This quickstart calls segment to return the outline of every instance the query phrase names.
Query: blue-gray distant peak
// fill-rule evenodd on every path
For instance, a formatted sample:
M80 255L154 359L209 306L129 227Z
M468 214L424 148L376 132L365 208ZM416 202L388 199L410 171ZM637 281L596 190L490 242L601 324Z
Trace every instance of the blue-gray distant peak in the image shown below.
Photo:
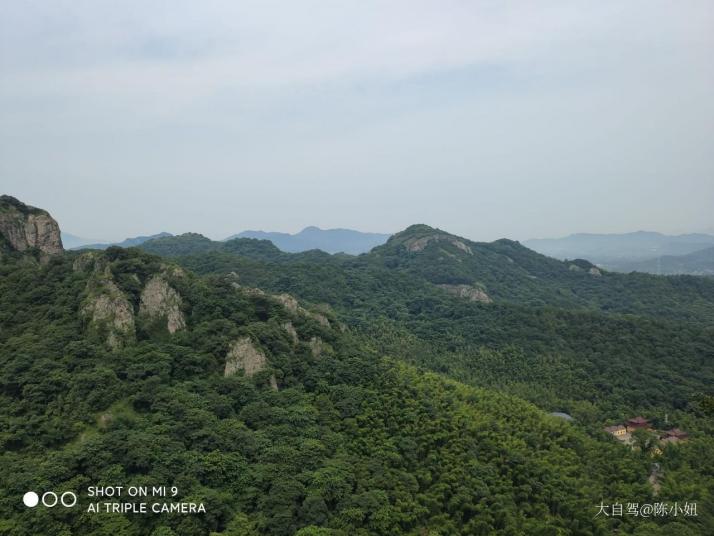
M525 241L524 245L540 253L559 259L585 258L596 264L615 270L619 265L666 256L687 255L714 246L714 236L702 233L675 235L667 235L655 232L638 231L624 234L596 234L580 233L553 239L536 239Z
M299 252L317 249L330 253L339 253L358 254L367 252L377 246L384 244L391 235L382 233L367 233L349 229L321 229L314 226L310 226L295 234L277 232L255 231L249 230L230 236L226 240L237 238L252 238L270 240L276 247L286 252Z
M69 233L62 231L61 234L62 242L65 248L69 250L74 249L78 249L90 245L99 243L101 241L94 238L88 238L82 237Z
M162 232L157 234L145 236L139 236L131 238L128 238L120 242L106 243L82 244L69 249L105 249L111 246L117 246L126 248L140 245L147 241L158 238L169 237L174 236L170 233L166 232Z

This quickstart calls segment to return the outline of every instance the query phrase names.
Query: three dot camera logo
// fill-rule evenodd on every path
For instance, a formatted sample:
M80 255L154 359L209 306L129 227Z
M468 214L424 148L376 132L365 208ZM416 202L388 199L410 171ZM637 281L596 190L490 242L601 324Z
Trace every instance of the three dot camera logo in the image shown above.
M59 494L51 491L44 492L41 497L35 491L29 491L23 495L23 502L26 507L33 508L41 504L48 508L52 508L58 505L68 508L74 507L77 502L77 497L75 493L68 491Z

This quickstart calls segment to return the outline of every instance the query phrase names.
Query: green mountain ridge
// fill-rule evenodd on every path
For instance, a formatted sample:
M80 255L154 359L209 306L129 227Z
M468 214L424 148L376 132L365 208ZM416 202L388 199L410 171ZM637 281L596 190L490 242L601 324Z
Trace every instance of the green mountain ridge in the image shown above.
M514 241L503 239L488 243L473 242L424 225L415 225L391 237L385 244L357 257L333 256L316 251L293 254L283 253L269 242L250 239L236 239L225 242L214 242L200 235L191 234L148 241L140 246L147 251L169 257L175 257L208 254L216 263L222 254L236 255L259 261L272 261L295 266L320 258L320 270L380 272L380 276L390 277L396 274L407 276L422 287L425 282L434 285L471 285L482 289L494 302L584 309L625 314L637 314L709 324L714 318L714 281L688 276L661 278L645 274L622 274L603 271L584 260L560 261L537 253ZM301 289L307 294L319 292L317 279L313 290ZM327 302L327 296L314 295L309 298Z

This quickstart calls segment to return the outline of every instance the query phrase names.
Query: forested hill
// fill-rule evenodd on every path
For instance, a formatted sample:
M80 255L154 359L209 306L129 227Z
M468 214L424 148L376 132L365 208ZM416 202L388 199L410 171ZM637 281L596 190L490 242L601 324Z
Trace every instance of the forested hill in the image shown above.
M384 284L384 293L396 292L402 299L405 292L422 293L424 285L475 301L580 309L679 320L706 325L714 325L714 280L690 276L660 277L644 274L623 274L604 271L584 260L560 261L537 253L514 241L504 239L489 243L473 242L424 225L415 225L390 238L386 244L360 256L330 255L317 251L293 254L283 253L269 242L252 239L236 239L225 242L215 242L195 233L152 240L140 246L145 250L167 257L194 256L194 268L205 271L221 270L232 264L222 254L290 266L316 265L313 279L308 282L298 279L290 280L291 289L318 301L332 301L328 295L333 284L346 283L333 280L345 274L368 281L350 281L345 293L360 292L354 287L373 279L402 280L398 289Z
M111 248L104 252L56 256L43 265L17 254L0 261L0 416L1 422L0 533L7 535L119 534L124 535L257 535L534 534L539 533L604 534L614 530L659 529L657 524L631 519L616 522L593 513L602 500L652 501L647 460L610 442L594 438L516 398L455 383L379 356L367 338L345 329L330 312L237 284L235 276L201 278L140 251ZM84 514L88 499L84 495L77 510L23 507L19 499L27 489L81 490L92 484L136 485L153 483L179 487L181 499L204 503L207 514L179 516ZM707 519L660 520L668 530L697 530ZM671 499L696 500L702 491L682 493L671 489Z

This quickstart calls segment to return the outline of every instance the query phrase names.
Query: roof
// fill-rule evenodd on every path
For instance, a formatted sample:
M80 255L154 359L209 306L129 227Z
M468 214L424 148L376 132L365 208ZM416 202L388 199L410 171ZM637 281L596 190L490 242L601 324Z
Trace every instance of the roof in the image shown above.
M621 424L617 424L619 425L614 425L605 427L604 429L605 431L610 433L621 430L623 430L626 428Z
M641 424L649 424L649 420L644 418L645 417L638 416L628 420L628 423Z
M551 412L550 415L556 417L563 419L567 421L571 421L575 419L570 415L566 413L562 412Z

